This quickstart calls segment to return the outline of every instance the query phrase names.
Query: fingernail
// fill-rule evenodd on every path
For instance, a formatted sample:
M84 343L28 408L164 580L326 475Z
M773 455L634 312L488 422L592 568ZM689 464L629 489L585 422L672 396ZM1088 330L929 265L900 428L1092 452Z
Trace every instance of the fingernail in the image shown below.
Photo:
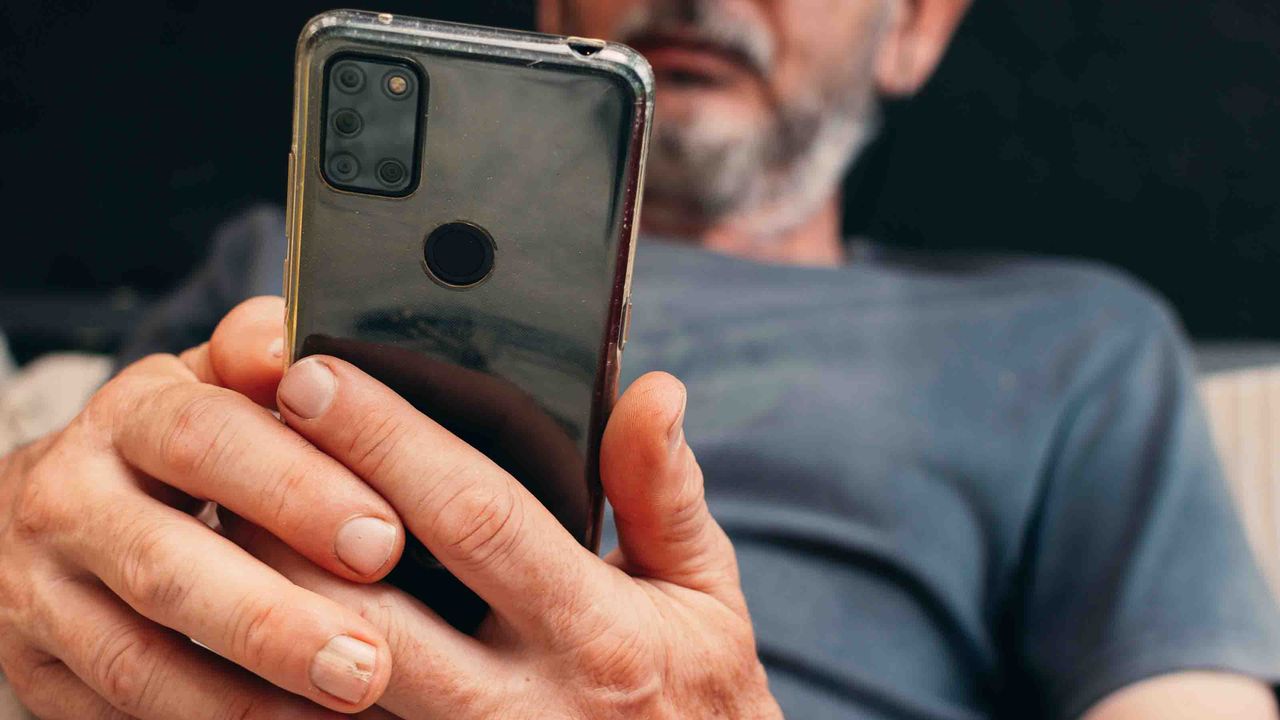
M393 525L374 517L358 517L347 522L340 528L336 536L335 547L336 553L340 560L353 570L362 575L372 575L382 568L390 558L394 550L397 539L397 531Z
M299 362L289 369L279 386L278 397L281 404L303 419L311 419L322 415L329 407L336 393L336 379L330 370L319 360L308 359Z
M669 447L673 452L681 447L684 443L684 422L687 405L687 391L682 389L682 395L680 408L675 419L669 427L668 432Z
M271 356L275 358L279 358L283 357L284 351L284 342L283 338L277 338L271 342L268 348L268 351Z
M311 678L313 683L324 692L350 703L358 703L365 695L376 668L377 651L372 645L348 636L336 636L315 655L311 667Z

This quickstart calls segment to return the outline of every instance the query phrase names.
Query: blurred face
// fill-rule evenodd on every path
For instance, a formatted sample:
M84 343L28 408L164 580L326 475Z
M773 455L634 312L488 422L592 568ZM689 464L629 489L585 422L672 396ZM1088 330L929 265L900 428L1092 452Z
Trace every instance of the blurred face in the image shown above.
M849 162L873 131L876 115L875 67L878 45L889 25L896 0L545 0L542 20L549 31L621 41L641 51L654 67L658 96L645 211L647 223L665 229L694 229L714 224L736 214L754 218L761 233L778 232L803 219L834 192Z

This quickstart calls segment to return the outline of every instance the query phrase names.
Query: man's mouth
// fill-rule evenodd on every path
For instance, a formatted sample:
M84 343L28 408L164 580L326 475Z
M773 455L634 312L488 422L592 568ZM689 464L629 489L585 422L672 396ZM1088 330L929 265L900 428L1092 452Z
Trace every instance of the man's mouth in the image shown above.
M659 80L684 85L700 85L717 86L730 84L749 75L759 77L763 75L763 70L747 53L724 44L702 38L690 33L664 33L636 37L629 40L629 44L646 57Z

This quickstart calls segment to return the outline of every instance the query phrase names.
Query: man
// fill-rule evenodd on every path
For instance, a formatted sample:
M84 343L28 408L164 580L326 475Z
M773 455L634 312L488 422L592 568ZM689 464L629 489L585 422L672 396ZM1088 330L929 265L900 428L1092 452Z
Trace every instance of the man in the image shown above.
M644 218L652 238L641 247L628 371L667 368L689 384L653 373L632 382L609 424L600 463L620 548L602 560L581 551L512 479L355 368L330 358L307 359L280 376L280 301L260 298L237 307L204 344L177 356L152 356L125 369L68 428L8 457L0 481L0 659L23 700L48 717L329 717L331 711L411 718L873 718L1084 717L1095 720L1278 716L1269 687L1280 668L1280 621L1237 527L1193 394L1185 350L1169 313L1124 279L1081 265L980 258L902 258L839 240L838 178L874 128L877 96L912 94L930 75L966 5L963 0L544 0L539 21L549 31L624 39L647 53L659 78L659 111ZM217 312L269 283L261 271L280 262L278 214L255 213L228 228L211 265L138 340L148 350L207 335ZM374 584L398 558L408 529L496 609L475 638L460 635L396 591ZM225 541L187 515L208 498L233 512ZM188 644L194 637L226 662Z

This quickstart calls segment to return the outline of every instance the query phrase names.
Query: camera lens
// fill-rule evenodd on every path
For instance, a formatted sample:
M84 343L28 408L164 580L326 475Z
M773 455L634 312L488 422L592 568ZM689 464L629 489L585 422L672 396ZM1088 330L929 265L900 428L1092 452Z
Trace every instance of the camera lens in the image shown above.
M468 223L456 222L440 226L428 236L425 246L425 262L430 273L443 283L457 287L473 286L483 280L492 272L494 265L494 246L492 238L483 229Z
M383 161L378 165L377 172L379 180L385 184L393 187L401 184L407 176L407 170L403 164L396 160L388 159Z
M365 84L365 74L359 66L350 62L344 62L336 66L333 71L336 85L342 90L349 93L359 92Z
M414 84L410 74L402 70L395 69L385 75L383 79L382 86L385 94L390 98L394 100L401 100L411 96L414 88Z
M330 176L335 180L342 182L346 182L354 179L360 173L360 166L358 161L354 156L349 153L340 153L335 155L330 159L328 167Z
M349 109L342 109L335 114L333 122L334 127L338 133L346 137L352 137L358 134L364 125L361 117L356 111Z

